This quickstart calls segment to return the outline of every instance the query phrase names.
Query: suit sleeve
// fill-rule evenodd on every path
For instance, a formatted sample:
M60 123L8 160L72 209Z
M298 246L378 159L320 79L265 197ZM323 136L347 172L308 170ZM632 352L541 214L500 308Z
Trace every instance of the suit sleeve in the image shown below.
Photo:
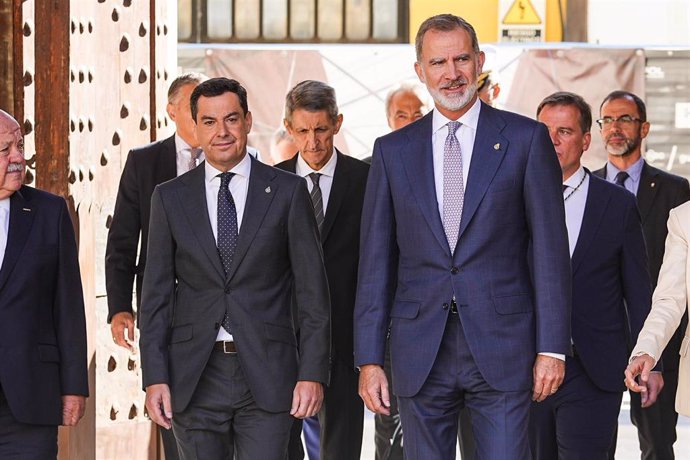
M629 199L627 205L628 210L627 214L621 259L623 290L631 335L631 339L634 343L637 339L646 317L649 313L651 302L651 282L649 273L647 256L640 215L633 197L625 197Z
M330 303L327 279L323 261L322 248L310 198L304 181L300 180L297 184L291 200L288 221L288 244L293 276L300 335L298 381L317 381L328 385L329 379L330 345Z
M525 208L531 241L530 245L534 288L534 299L536 322L536 352L541 353L557 353L570 355L571 322L572 284L568 241L562 192L562 175L555 151L545 126L539 123L534 131L525 173L524 186Z
M389 324L389 315L397 279L398 249L395 238L396 227L392 196L385 166L381 151L380 139L375 142L371 166L367 183L362 214L357 294L354 315L354 341L355 365L376 364L383 366L386 337Z
M687 308L687 281L688 247L689 243L687 229L684 233L678 209L670 212L664 258L659 277L657 286L653 294L651 311L637 339L637 343L630 356L646 353L659 360L664 349L675 332Z
M141 228L139 195L135 157L130 150L120 181L114 212L107 239L105 263L106 288L108 303L108 323L114 315L120 312L132 312L132 299L133 285L136 273L136 260Z
M79 395L88 396L87 355L87 340L85 318L85 311L77 248L74 231L67 207L63 199L59 199L60 209L58 226L59 236L59 258L57 265L55 298L53 305L53 318L60 355L60 382L62 395Z
M141 306L139 314L141 335L140 342L142 365L143 384L144 388L152 384L169 383L168 366L168 343L170 326L174 307L175 275L174 243L165 206L160 191L157 186L153 193L151 204L150 230Z

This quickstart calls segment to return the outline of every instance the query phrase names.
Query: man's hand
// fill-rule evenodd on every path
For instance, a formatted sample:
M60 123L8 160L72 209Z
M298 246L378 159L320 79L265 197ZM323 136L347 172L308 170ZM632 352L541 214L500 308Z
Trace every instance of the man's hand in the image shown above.
M169 429L171 428L171 422L173 415L171 405L171 397L169 387L167 384L156 384L146 387L146 400L145 402L148 413L152 421L164 428Z
M298 381L293 392L293 399L290 414L296 418L301 419L307 418L317 414L320 410L324 395L322 384L320 382L308 381Z
M663 377L660 373L651 371L655 364L655 360L647 354L643 354L634 358L625 370L625 385L632 391L641 393L641 406L644 408L651 406L655 403L659 393L662 389L664 385ZM636 381L639 375L639 383Z
M117 312L111 319L111 334L115 343L120 346L126 348L131 352L134 352L134 318L131 312ZM127 336L125 336L125 329L127 332Z
M85 411L85 407L86 397L78 395L62 395L62 410L63 416L62 425L67 426L75 426L83 416Z
M360 367L359 388L359 394L362 399L369 410L378 414L390 415L390 396L388 390L388 382L384 371L381 366L373 364L365 365Z
M534 382L532 399L537 402L541 402L551 395L556 393L563 381L565 373L565 362L557 358L538 354L533 369L533 376Z

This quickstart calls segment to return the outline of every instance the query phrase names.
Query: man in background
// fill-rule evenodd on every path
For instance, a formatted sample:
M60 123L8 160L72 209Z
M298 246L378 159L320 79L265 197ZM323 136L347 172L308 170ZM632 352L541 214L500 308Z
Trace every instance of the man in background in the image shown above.
M537 118L548 127L563 174L563 195L573 278L571 335L574 355L566 357L566 372L564 382L557 393L540 403L532 403L530 422L530 437L533 459L550 460L558 458L603 459L607 457L616 425L625 386L620 378L626 365L628 353L627 336L636 338L649 311L651 292L643 234L635 199L632 194L591 174L581 164L582 155L590 146L592 120L591 109L581 96L567 92L557 92L545 98L537 108ZM650 379L648 394L652 403L664 383L658 374Z
M140 305L147 250L151 195L156 185L165 182L194 168L205 158L197 140L190 109L190 96L195 87L208 78L201 74L189 73L178 76L172 83L168 92L167 114L176 126L176 133L164 140L130 150L121 177L113 217L108 234L105 259L106 286L111 334L116 344L133 352L135 341L135 323L132 302L133 285L136 277L136 305ZM161 430L166 459L173 460L178 458L176 442L171 430Z
M345 155L334 147L334 138L341 128L343 116L339 113L334 89L323 82L308 80L297 84L286 96L285 127L299 150L291 159L276 165L277 168L295 173L303 178L309 190L322 245L331 301L331 380L325 390L324 403L318 417L320 428L320 459L359 460L361 453L364 405L358 395L358 376L353 361L353 314L357 283L361 211L369 168L367 164Z
M593 174L623 187L636 195L646 244L652 289L656 287L663 258L669 211L690 199L690 186L687 180L649 165L642 156L642 142L649 133L650 127L644 102L635 94L625 91L612 91L603 101L600 107L600 118L597 122L608 154L608 160L605 166ZM676 426L678 415L674 407L678 376L679 352L687 320L686 316L661 357L665 387L655 405L642 404L640 394L631 392L631 420L637 428L643 460L665 460L674 458L673 445L676 440ZM615 435L609 459L614 457L616 442Z
M479 75L477 83L478 87L478 94L480 99L487 104L494 108L501 89L496 77L495 73L490 70L486 70Z
M23 185L25 174L24 142L18 121L0 109L0 459L48 459L57 457L58 425L73 426L83 417L88 393L86 325L77 247L72 223L65 200L61 197Z

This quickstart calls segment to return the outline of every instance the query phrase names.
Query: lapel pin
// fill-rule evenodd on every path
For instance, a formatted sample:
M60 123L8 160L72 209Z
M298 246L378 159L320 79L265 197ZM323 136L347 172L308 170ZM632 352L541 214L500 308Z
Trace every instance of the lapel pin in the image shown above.
M652 188L655 187L655 182L652 182L650 185Z
M265 188L265 192L268 193L272 192L271 191L271 187L269 186L268 186Z
M495 143L497 144L494 144L493 148L495 149L493 150L500 150L500 143Z
M22 208L22 210L27 212L31 212L31 209L29 208Z

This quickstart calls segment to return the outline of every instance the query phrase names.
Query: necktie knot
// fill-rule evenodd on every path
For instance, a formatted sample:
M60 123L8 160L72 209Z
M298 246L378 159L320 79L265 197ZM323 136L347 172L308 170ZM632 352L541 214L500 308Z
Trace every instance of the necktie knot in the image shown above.
M229 172L226 172L219 174L221 181L221 189L227 189L229 185L230 181L234 175L234 173Z
M616 175L615 179L615 183L620 186L624 187L625 181L629 178L629 174L625 171L621 171Z
M457 121L451 121L447 123L448 129L448 135L454 135L457 131L461 125L461 123Z
M310 173L309 176L312 182L315 186L319 186L319 181L321 174L319 173Z

